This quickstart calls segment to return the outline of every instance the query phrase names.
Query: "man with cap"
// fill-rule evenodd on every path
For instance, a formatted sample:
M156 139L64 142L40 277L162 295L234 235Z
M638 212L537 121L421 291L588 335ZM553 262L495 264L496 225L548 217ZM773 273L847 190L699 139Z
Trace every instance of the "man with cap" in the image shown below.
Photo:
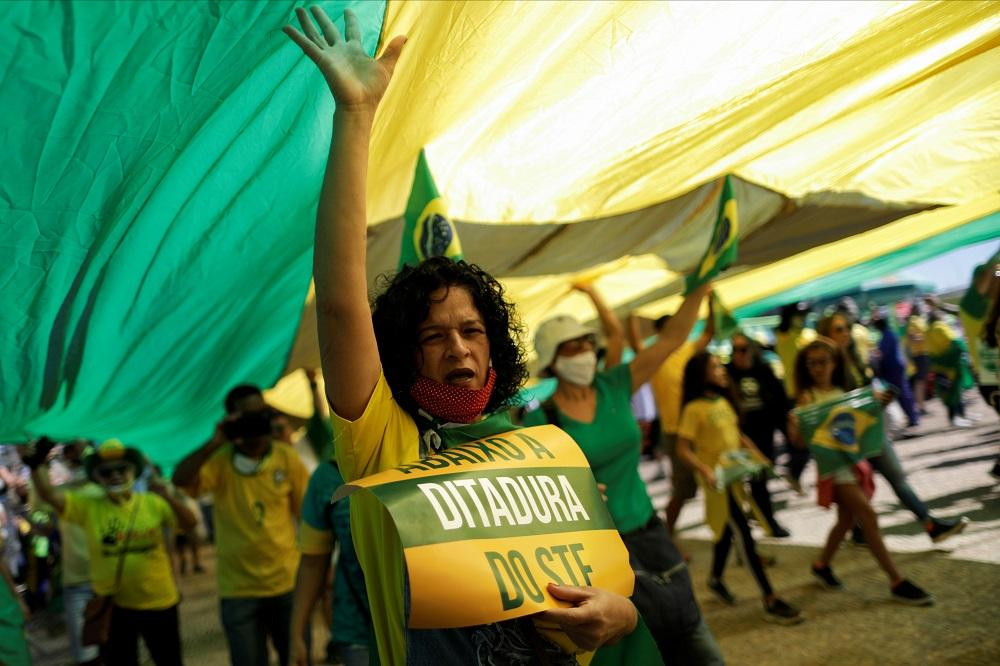
M309 475L294 449L284 441L287 428L280 414L266 404L258 386L242 385L233 388L225 398L226 417L218 423L211 439L180 462L173 474L173 483L195 497L206 492L213 494L221 620L234 666L265 666L268 662L267 637L271 639L282 666L288 663L294 587L299 558L295 534Z
M81 526L85 530L90 564L90 579L95 594L112 597L113 604L109 641L101 647L101 659L110 664L138 664L138 639L140 635L157 666L182 664L178 611L179 596L164 539L164 527L191 529L196 517L175 497L170 494L164 482L156 477L149 482L150 493L133 491L132 485L145 466L145 459L139 451L113 439L102 443L83 460L86 476L102 488L104 494L94 495L76 490L66 491L52 487L45 461L53 442L44 438L23 453L24 462L30 467L33 484L40 498L55 509L61 520Z

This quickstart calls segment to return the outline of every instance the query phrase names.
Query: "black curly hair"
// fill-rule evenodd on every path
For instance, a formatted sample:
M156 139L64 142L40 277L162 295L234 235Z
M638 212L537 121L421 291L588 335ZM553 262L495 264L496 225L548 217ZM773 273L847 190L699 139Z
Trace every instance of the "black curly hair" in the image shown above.
M397 403L413 416L419 408L409 392L419 373L414 361L419 348L417 328L428 316L431 304L431 294L442 287L460 286L467 289L484 322L490 346L490 357L496 376L494 389L485 411L489 413L508 407L527 377L525 354L521 341L523 330L513 305L504 298L503 288L497 280L477 265L441 257L426 259L416 267L407 266L391 277L384 276L381 281L387 285L372 305L374 330L384 374Z

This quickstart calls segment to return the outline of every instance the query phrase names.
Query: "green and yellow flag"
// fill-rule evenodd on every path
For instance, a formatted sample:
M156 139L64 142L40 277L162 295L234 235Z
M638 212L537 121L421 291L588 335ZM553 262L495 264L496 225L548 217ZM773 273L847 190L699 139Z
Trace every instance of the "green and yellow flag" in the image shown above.
M712 304L712 308L714 324L714 339L719 340L725 340L729 338L739 330L739 325L737 320L732 313L722 302L718 295L713 291L710 296Z
M852 465L864 459L877 455L881 452L884 439L884 429L881 406L875 397L871 387L864 387L847 393L836 399L798 408L794 412L798 416L800 431L818 465L821 478L831 476L839 469Z
M413 184L404 215L404 224L398 268L408 265L413 266L430 257L443 256L458 260L463 258L460 242L453 223L449 218L442 198L437 188L427 162L424 150L421 149L415 171Z
M716 220L710 244L699 262L695 272L687 276L685 282L685 294L711 279L734 262L738 253L738 236L739 228L737 204L728 174L724 179Z

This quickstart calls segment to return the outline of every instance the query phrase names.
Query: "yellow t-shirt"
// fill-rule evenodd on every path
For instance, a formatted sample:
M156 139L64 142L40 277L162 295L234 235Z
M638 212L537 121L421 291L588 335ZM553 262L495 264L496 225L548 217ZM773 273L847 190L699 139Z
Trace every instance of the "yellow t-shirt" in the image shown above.
M178 603L179 597L164 541L163 528L177 526L173 511L164 499L152 493L133 493L128 500L120 504L112 501L106 496L94 496L78 490L65 493L66 505L61 517L65 521L79 525L85 529L89 554L91 584L97 595L113 595L117 605L125 608L147 610L168 608ZM115 590L115 580L121 552L126 551L120 584ZM133 524L130 533L128 529L130 520ZM131 515L136 506L134 521Z
M937 321L927 329L925 337L927 351L930 356L942 356L947 353L952 343L957 336L951 328L943 321Z
M738 450L741 446L738 416L726 399L720 398L699 398L684 406L677 436L692 442L693 452L700 461L714 469L722 452ZM706 520L717 542L722 536L729 518L729 504L727 492L706 485L701 475L697 475L698 482L704 492ZM767 529L767 523L745 492L741 483L734 483L729 488L740 506L748 505L757 517L759 523Z
M661 429L666 434L673 434L677 433L680 420L684 369L689 360L696 354L696 343L687 341L672 353L668 357L657 370L650 381L659 412Z
M404 563L401 544L389 512L369 493L355 493L350 499L351 529L356 553L364 572L370 607L381 664L403 664L406 660L404 600ZM419 457L419 433L415 422L394 400L384 376L380 374L379 380L363 414L355 421L347 421L331 411L336 459L344 479L349 482L411 461Z
M238 473L232 463L234 451L232 444L223 445L200 469L196 486L184 489L195 498L203 492L212 492L214 499L214 518L218 563L219 595L224 598L277 596L292 591L299 563L296 530L309 473L291 446L273 441L271 452L264 458L255 474L245 475Z
M714 467L723 452L740 449L740 433L738 416L727 400L720 398L698 398L684 406L677 437L689 440L694 443L694 453L699 460L710 467Z
M908 321L906 331L906 336L907 344L911 357L927 354L925 337L927 329L926 321L920 315L911 315Z
M817 337L816 330L803 328L799 330L794 329L784 333L779 331L775 333L775 350L783 367L783 375L786 394L791 398L796 397L795 374L795 363L799 350Z

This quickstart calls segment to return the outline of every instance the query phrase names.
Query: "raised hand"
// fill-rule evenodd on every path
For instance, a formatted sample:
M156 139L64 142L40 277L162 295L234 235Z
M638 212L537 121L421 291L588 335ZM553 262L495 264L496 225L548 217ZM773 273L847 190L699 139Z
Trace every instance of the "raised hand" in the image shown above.
M362 47L359 21L354 13L346 8L344 13L345 33L343 37L322 8L315 6L310 8L312 19L304 8L296 8L296 14L303 32L290 25L286 25L283 30L320 69L334 97L338 109L349 110L357 108L374 111L385 92L406 38L399 35L389 43L380 58L375 59L367 55Z

